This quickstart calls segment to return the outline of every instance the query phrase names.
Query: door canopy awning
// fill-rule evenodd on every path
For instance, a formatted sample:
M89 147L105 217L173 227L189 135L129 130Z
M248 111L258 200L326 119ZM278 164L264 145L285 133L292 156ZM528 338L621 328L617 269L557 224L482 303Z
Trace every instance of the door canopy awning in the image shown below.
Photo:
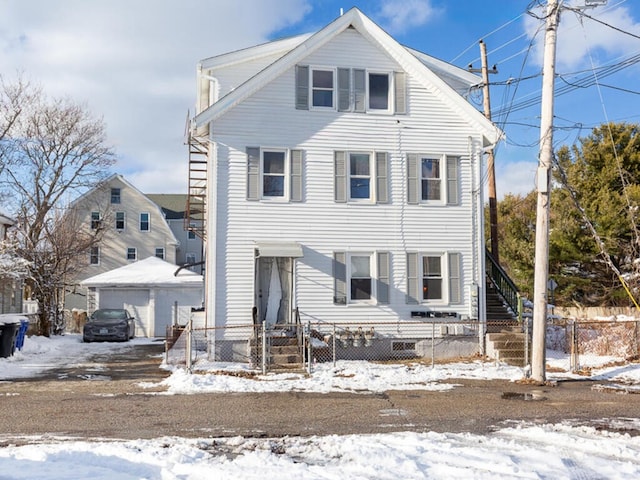
M303 257L302 247L298 242L293 242L259 241L261 242L256 242L255 248L255 252L256 257L276 257L299 258Z

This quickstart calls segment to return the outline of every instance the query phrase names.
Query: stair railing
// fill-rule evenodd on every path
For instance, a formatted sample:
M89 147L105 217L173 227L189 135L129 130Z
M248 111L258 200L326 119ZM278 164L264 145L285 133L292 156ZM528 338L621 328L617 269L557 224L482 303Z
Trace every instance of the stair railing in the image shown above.
M509 277L499 264L495 260L488 250L486 252L486 266L487 274L498 292L514 314L518 316L518 321L522 322L522 300L515 284Z

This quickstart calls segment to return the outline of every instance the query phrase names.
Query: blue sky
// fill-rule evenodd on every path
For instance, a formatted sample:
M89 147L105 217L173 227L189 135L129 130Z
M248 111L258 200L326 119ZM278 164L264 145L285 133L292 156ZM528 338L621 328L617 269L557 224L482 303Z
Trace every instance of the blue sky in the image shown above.
M39 84L52 96L68 96L87 105L95 115L105 117L109 138L121 158L113 171L123 174L145 193L186 193L187 150L183 143L184 122L195 101L195 71L198 60L285 36L316 31L355 5L403 44L464 68L470 65L480 68L478 40L483 39L487 46L490 65L497 64L498 73L490 75L493 119L508 135L497 151L496 162L498 195L529 192L534 186L539 130L543 21L537 17L544 0L371 0L365 1L307 0L0 0L0 74L9 81L18 71ZM601 22L564 10L558 34L557 89L566 92L556 97L555 145L571 144L605 121L640 122L639 67L634 56L640 56L640 3L636 0L609 0L605 5L583 11ZM586 4L584 0L564 0L568 8ZM482 98L471 99L481 110Z

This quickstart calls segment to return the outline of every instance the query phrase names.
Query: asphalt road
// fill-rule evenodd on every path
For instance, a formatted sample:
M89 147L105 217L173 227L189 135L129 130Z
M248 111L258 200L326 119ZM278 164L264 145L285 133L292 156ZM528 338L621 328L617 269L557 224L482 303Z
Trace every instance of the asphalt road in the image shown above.
M169 374L159 368L163 344L132 346L131 352L97 356L79 367L51 371L39 377L0 382L0 444L27 442L29 436L70 436L84 438L136 439L167 436L196 437L254 436L269 437L375 433L398 431L470 432L483 434L521 420L537 423L555 423L565 421L613 430L623 430L632 435L640 434L627 419L640 417L640 395L614 393L606 389L592 387L603 382L569 381L547 386L526 385L504 381L455 380L456 387L449 391L390 391L383 394L246 393L216 394L166 395L162 387L142 388L141 382L157 384Z

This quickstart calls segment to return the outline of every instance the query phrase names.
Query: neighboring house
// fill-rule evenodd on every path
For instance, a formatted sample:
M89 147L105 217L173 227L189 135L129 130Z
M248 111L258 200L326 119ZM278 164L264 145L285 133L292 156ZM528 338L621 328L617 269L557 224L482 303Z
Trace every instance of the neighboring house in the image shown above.
M23 283L22 278L10 274L0 276L0 314L11 313L19 313L23 311L22 298ZM0 241L6 240L8 230L15 224L15 220L0 212ZM4 256L7 254L0 254L0 260L4 264L0 266L0 270L10 269L13 262L12 258Z
M168 327L172 325L185 325L189 321L192 308L202 308L204 285L202 276L186 269L180 269L175 265L153 256L83 280L82 285L91 288L92 302L96 308L126 308L136 319L136 337L165 337Z
M187 194L147 194L147 197L159 206L162 210L165 216L167 222L177 240L178 244L176 251L176 264L181 265L194 265L188 269L201 275L204 271L203 256L203 242L201 237L197 236L195 232L185 228L185 211L187 203Z
M177 242L175 236L170 228L160 207L153 202L119 174L114 174L97 187L87 192L72 203L70 208L78 217L81 225L87 229L106 228L103 238L99 245L92 248L86 255L86 266L75 279L69 279L67 283L76 285L66 295L65 308L79 308L92 310L94 306L86 304L88 299L86 289L78 284L82 280L152 256L162 259L175 265Z
M498 142L502 133L463 97L480 84L481 78L399 44L355 7L315 34L281 40L203 60L198 66L198 111L193 123L192 141L208 141L206 224L206 322L208 326L229 327L264 322L268 325L285 324L300 318L302 324L328 333L336 325L378 322L393 326L379 333L382 338L394 339L416 335L402 324L437 316L440 322L485 319L485 249L483 231L483 154ZM246 340L247 331L221 327L216 334L216 351L230 351L221 344L236 341L234 356ZM483 331L472 345L478 351L482 349Z

